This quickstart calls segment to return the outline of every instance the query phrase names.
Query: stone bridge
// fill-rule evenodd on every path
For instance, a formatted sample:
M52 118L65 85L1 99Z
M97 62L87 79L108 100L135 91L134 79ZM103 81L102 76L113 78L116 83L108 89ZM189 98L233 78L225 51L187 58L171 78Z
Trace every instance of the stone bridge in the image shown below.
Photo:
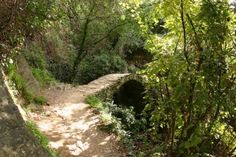
M83 100L89 95L96 95L105 98L113 99L115 103L127 105L136 105L143 101L142 99L144 88L141 78L136 75L126 74L109 74L91 82L86 85L74 86L67 84L57 84L52 86L48 89L46 89L41 93L48 99L48 106L44 106L40 111L28 114L28 117L36 123L38 127L48 138L50 142L50 146L55 149L56 149L60 156L67 157L79 156L84 157L95 156L102 157L117 156L121 157L126 155L125 151L113 135L108 134L98 129L99 123L99 116L93 113L93 111ZM47 151L40 145L38 141L25 126L25 123L17 107L14 103L4 83L4 78L2 74L0 74L0 119L1 123L0 128L0 156L25 157L31 156L34 157L47 157L48 155Z
M123 148L121 143L117 140L116 136L105 132L99 129L100 121L99 114L88 106L85 102L85 98L90 95L96 95L106 99L106 98L113 99L117 103L121 103L127 105L133 105L142 99L142 94L144 89L137 76L128 74L111 74L99 78L86 85L75 86L62 84L58 84L45 91L44 94L48 100L49 106L44 106L43 111L33 113L31 117L35 121L39 128L48 138L53 149L56 149L59 154L64 157L75 157L73 156L88 157L94 156L101 157L108 157L112 156L117 157L123 157L127 156L126 152Z
M109 74L101 77L91 82L86 85L73 86L69 84L57 84L46 90L45 89L44 95L47 99L49 104L71 103L77 103L79 102L89 95L96 95L103 99L113 99L113 98L119 102L120 99L128 96L132 98L136 96L138 96L135 98L139 98L138 94L143 93L144 91L143 81L142 77L139 76L134 74L130 74L126 73L128 74Z

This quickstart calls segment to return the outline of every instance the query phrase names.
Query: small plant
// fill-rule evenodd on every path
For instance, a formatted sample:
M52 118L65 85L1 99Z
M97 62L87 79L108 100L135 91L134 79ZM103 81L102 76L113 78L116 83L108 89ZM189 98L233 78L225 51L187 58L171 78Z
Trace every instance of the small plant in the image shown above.
M102 100L95 96L89 96L86 98L86 102L92 107L98 110L100 114L100 118L102 122L102 126L101 127L103 130L117 134L120 138L122 142L126 147L131 157L132 156L137 156L136 153L140 151L136 149L135 144L137 140L138 142L143 144L143 143L147 142L146 137L141 134L141 132L146 129L145 128L147 123L145 118L135 119L135 114L132 107L129 108L125 107L119 106L110 101L106 102L103 102Z
M46 98L42 96L36 96L38 97L34 97L33 101L35 104L42 105L46 104L47 102Z
M87 103L92 107L97 109L98 111L102 111L103 110L104 112L105 107L104 103L98 98L94 96L90 96L86 97L86 101L85 99L86 103Z
M42 86L46 86L51 84L51 83L55 82L55 80L51 74L46 70L44 70L37 68L33 68L32 71L32 73L34 77Z
M39 141L43 148L47 150L47 151L51 157L58 157L57 153L49 147L49 142L46 136L41 133L38 129L36 125L36 124L31 121L26 121L26 125L27 127Z

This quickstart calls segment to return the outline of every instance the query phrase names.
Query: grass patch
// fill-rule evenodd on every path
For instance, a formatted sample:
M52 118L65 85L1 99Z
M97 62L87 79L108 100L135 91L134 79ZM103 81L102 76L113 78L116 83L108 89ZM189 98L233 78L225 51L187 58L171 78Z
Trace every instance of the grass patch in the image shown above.
M42 86L44 87L50 85L50 84L55 82L55 80L51 74L46 70L44 70L37 68L33 68L32 71L32 73L35 78L41 85Z
M92 96L88 96L87 98L86 96L85 102L89 104L91 107L95 108L99 111L101 111L105 110L106 106L105 106L104 102L101 101L98 97Z
M31 121L26 121L26 125L27 127L39 141L43 148L46 149L50 156L51 157L58 157L58 155L54 150L49 147L49 142L46 136L41 133L38 129L36 125L36 124Z
M27 104L33 103L37 105L41 105L46 104L47 100L42 96L34 96L34 94L29 90L27 86L27 82L17 71L17 69L15 65L13 64L9 64L8 67L7 72L9 79L13 82L13 86L18 90L20 94L24 99Z
M38 105L43 105L47 103L47 101L45 97L41 96L36 96L38 97L34 97L33 102Z
M33 96L32 92L27 89L27 83L23 78L17 71L17 69L15 65L13 64L9 64L7 70L9 79L14 83L15 88L19 91L21 95L25 100L28 104L29 103L33 101Z

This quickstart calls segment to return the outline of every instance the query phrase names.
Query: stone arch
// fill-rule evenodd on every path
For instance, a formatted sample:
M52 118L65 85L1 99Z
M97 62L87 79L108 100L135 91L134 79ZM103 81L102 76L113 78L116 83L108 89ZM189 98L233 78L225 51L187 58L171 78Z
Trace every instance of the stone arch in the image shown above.
M144 97L145 88L143 84L139 81L137 80L131 79L122 84L118 89L113 95L113 99L115 104L130 107L128 106L133 106L136 114L140 114L144 108L145 106L145 102L143 97Z

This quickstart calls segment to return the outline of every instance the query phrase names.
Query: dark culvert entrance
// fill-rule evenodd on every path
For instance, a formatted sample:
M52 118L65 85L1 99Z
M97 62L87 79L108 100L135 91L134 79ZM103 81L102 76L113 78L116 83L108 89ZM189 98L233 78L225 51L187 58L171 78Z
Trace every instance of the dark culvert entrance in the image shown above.
M130 80L123 84L117 92L113 94L113 97L114 103L120 106L124 106L128 107L133 106L135 111L136 115L139 115L142 111L144 109L145 105L144 98L143 100L145 90L144 86L139 82L135 80Z

